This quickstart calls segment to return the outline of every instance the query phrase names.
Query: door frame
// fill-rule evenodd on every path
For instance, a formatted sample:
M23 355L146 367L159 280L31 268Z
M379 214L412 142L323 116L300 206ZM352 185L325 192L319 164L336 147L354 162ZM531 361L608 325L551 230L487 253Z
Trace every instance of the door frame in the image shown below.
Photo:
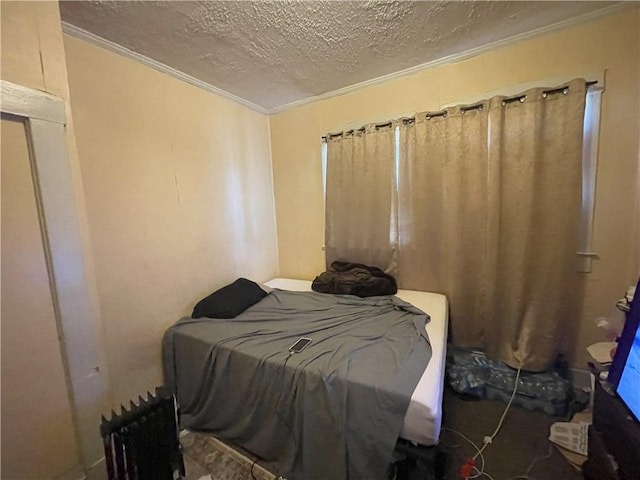
M0 79L0 112L19 117L24 121L30 153L31 169L56 320L56 324L67 384L67 389L72 409L72 415L82 466L63 478L83 478L85 473L103 458L102 444L98 429L108 389L106 372L100 355L97 334L97 309L89 288L85 246L82 236L65 129L67 121L64 99L49 94Z

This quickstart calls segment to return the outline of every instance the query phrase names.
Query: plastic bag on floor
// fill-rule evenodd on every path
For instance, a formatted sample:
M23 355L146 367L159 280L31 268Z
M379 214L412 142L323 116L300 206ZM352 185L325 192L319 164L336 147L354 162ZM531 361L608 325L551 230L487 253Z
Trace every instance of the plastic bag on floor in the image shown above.
M507 403L512 393L518 371L501 362L488 359L483 353L463 350L452 350L447 362L447 375L450 386L457 392L466 394L479 398L499 399ZM540 410L550 415L563 416L567 414L572 391L570 382L556 371L533 373L521 371L517 393L513 403L524 407L530 410Z

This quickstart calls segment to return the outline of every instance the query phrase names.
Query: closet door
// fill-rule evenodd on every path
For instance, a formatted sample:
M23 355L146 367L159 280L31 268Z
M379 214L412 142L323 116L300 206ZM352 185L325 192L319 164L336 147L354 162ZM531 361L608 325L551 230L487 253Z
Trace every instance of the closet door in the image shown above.
M1 420L1 479L38 479L53 478L74 468L79 462L69 396L62 356L46 257L25 127L21 120L2 115L1 123L1 292Z

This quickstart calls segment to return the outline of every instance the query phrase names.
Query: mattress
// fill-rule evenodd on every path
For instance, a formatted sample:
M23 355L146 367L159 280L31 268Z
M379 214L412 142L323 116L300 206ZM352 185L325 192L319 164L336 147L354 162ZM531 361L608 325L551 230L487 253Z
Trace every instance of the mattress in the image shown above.
M399 290L397 296L419 308L430 316L431 320L426 326L432 349L432 356L411 397L410 403L405 415L400 437L406 440L425 446L430 446L438 443L442 418L442 406L446 352L446 345L448 330L448 304L445 296L435 293L406 290ZM311 281L281 278L277 278L266 282L267 286L284 290L297 291L311 291Z

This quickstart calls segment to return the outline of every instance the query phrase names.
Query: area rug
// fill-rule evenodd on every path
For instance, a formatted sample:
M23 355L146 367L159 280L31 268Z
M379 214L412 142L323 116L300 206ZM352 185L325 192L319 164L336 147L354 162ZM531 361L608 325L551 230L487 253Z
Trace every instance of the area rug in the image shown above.
M271 472L257 461L251 454L238 447L234 447L223 442L211 435L197 432L191 432L184 430L180 436L186 472L185 480L288 480ZM432 477L425 478L423 474L418 478L413 472L415 466L406 461L402 464L390 465L386 475L389 480L403 480L419 478L422 480L428 480ZM405 472L402 476L399 471Z
M212 436L201 433L184 431L179 438L183 449L186 473L186 480L277 480L276 476L267 470L247 454L235 449Z
M275 475L262 465L249 453L238 447L228 445L211 435L195 432L183 431L180 436L180 442L182 446L186 474L185 480L288 480L280 476ZM387 475L388 480L397 480L419 478L408 472L414 469L408 465L404 467L405 475L401 476L395 465L390 465ZM419 480L429 480L422 475Z

